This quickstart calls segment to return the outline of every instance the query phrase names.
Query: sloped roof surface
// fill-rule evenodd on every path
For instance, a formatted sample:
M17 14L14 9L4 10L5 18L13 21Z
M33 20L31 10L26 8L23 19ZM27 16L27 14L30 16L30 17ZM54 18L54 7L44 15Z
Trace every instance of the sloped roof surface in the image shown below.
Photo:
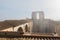
M28 22L28 20L6 20L1 22L0 23L0 30L7 29L5 28L13 27L23 24ZM30 20L29 19L29 21L30 21Z

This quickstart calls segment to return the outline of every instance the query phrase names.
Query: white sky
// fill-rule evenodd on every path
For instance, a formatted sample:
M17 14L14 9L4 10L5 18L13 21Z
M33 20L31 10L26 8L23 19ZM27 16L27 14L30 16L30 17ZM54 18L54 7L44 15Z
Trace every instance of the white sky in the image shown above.
M40 1L38 1L36 0L35 5L33 3L32 8L33 6L33 11L38 11L36 10L41 11L39 10L44 11L45 15L45 17L51 19L56 20L60 20L60 0L41 0L41 3L39 4Z
M0 20L2 20L6 19L4 20L9 19L19 19L28 17L31 18L32 11L44 11L45 17L51 19L56 20L60 20L60 0L0 0Z

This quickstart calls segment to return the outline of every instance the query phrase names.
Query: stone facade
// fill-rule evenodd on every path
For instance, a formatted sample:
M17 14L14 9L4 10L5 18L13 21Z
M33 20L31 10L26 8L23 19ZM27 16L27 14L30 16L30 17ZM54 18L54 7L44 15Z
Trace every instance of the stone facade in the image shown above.
M10 27L6 29L0 30L1 31L13 32L13 31L15 32L17 32L19 27L22 27L24 33L26 33L25 30L25 26L27 25L29 31L27 32L31 33L32 28L31 30L32 26L32 21L24 24L19 25L15 27L14 26L14 30L13 29L13 27Z
M35 33L40 32L38 33L42 32L43 21L44 19L44 15L43 11L39 11L35 12L32 12L32 17L33 23L32 32L37 32ZM37 15L37 14L38 14L39 15ZM37 17L38 16L38 19Z
M52 27L51 22L51 20L47 19L44 18L44 12L42 11L35 11L37 12L32 12L32 17L33 23L32 32L35 33L50 33L54 32L54 27ZM40 19L37 19L37 14L39 14L38 18Z

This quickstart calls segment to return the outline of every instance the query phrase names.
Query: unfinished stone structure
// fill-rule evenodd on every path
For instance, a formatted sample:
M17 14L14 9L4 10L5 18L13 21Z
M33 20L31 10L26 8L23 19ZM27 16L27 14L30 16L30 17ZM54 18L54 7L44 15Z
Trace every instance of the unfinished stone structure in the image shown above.
M33 23L32 32L35 33L53 33L54 32L54 28L50 25L52 23L50 21L52 20L45 19L44 16L44 12L42 11L35 11L37 12L32 12L32 19Z
M32 12L32 17L33 23L32 32L42 32L42 27L40 26L43 26L44 15L43 11L38 11L36 12Z

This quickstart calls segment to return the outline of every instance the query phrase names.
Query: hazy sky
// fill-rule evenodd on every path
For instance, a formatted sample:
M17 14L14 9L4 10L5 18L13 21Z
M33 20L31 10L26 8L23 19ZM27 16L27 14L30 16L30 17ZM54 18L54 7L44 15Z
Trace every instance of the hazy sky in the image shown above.
M49 18L55 20L60 20L60 0L0 0L0 20L14 19L23 19L27 17L31 18L32 11L44 11L46 19L47 18Z

